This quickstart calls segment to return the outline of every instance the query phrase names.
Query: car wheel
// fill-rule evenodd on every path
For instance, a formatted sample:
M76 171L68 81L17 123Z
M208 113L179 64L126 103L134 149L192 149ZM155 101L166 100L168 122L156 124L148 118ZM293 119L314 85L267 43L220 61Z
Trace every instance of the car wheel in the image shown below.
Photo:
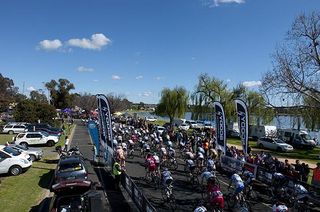
M28 143L24 142L23 142L21 143L20 144L20 145L26 148L28 147Z
M258 147L262 149L264 146L260 143L258 146Z
M12 135L14 133L11 129L9 132L8 130L8 134Z
M36 156L31 154L30 157L30 158L33 163L36 159Z
M51 147L54 146L54 141L50 140L48 141L47 142L47 146Z
M15 165L11 167L10 166L9 172L11 175L16 176L22 173L22 168L19 166Z

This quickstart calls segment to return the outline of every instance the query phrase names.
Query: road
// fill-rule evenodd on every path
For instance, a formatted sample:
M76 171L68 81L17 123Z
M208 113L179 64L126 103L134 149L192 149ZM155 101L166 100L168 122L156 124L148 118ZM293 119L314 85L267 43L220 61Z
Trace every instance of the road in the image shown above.
M134 180L137 186L141 189L143 193L159 212L164 211L171 211L170 207L164 203L161 197L161 193L160 189L155 189L155 187L145 182L144 177L145 175L144 160L141 156L137 156L138 152L136 150L134 159L128 159L126 163L127 174ZM194 188L188 183L185 172L183 171L184 167L184 162L182 159L178 158L179 165L177 170L172 172L172 176L174 180L174 187L173 191L176 199L177 207L176 211L193 211L195 206L201 199L201 194L198 187ZM225 174L217 173L218 179L219 179L222 191L225 195L227 192L227 188L229 181L229 177ZM260 202L258 203L252 203L252 207L253 211L271 211L271 206L272 205ZM268 202L268 197L262 194L263 202Z

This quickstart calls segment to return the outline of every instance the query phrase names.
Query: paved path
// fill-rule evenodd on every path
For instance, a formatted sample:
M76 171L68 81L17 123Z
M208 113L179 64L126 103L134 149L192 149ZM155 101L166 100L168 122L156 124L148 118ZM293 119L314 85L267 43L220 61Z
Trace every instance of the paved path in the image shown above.
M86 126L82 126L80 122L76 122L76 126L73 137L71 146L78 146L80 151L84 156L89 173L89 179L98 184L97 189L103 191L107 200L106 203L109 208L105 211L123 212L132 211L130 207L122 193L114 189L114 179L111 174L102 167L95 167L91 164L93 157L93 146Z
M176 211L192 211L199 200L201 200L201 194L198 187L192 187L187 181L186 175L184 171L184 161L178 158L179 165L178 170L172 171L172 175L174 179L174 189L173 191L176 199L177 207ZM164 203L161 197L161 193L160 189L155 189L155 187L145 182L144 178L145 174L144 161L140 156L137 156L137 150L134 159L128 159L126 165L127 170L127 174L134 180L137 186L141 189L143 193L159 212L166 211L170 211L169 206ZM271 206L268 202L269 197L262 195L265 199L264 203L261 202L257 203L253 203L252 207L253 211L271 211ZM217 173L218 178L219 178L222 191L225 195L227 192L227 188L229 181L230 177L224 174Z

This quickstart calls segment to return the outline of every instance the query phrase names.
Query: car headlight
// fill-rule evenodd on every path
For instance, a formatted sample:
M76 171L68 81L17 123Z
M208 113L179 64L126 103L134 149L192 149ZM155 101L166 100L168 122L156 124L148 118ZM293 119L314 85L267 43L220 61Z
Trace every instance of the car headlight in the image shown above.
M26 164L30 163L28 161L24 159L20 159L21 162L25 164Z

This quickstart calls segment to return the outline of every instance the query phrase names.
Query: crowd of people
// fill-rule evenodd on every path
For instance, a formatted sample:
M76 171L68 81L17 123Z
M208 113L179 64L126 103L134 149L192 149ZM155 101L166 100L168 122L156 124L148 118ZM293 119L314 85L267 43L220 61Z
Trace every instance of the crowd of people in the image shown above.
M179 151L181 157L185 159L185 171L189 172L191 177L195 171L203 181L205 179L206 183L201 182L206 186L205 190L211 194L219 194L216 182L215 170L222 152L215 140L215 133L213 129L194 130L190 132L182 130L175 130L169 126L164 132L157 131L154 125L144 119L128 117L119 117L113 119L113 130L114 136L113 145L115 149L115 157L119 163L122 170L125 170L125 161L130 151L134 151L135 149L139 149L139 155L145 158L145 166L147 175L153 175L159 177L159 181L167 187L172 183L173 179L169 170L164 166L161 172L160 167L170 159L174 159ZM296 179L303 182L307 181L310 170L308 164L302 163L298 160L292 166L288 161L282 162L268 153L261 151L258 153L253 153L249 150L249 154L245 155L242 151L233 146L227 147L226 156L245 162L260 166L273 173L279 173ZM243 183L240 176L233 175L230 181L235 183L235 195L243 189L246 183Z

